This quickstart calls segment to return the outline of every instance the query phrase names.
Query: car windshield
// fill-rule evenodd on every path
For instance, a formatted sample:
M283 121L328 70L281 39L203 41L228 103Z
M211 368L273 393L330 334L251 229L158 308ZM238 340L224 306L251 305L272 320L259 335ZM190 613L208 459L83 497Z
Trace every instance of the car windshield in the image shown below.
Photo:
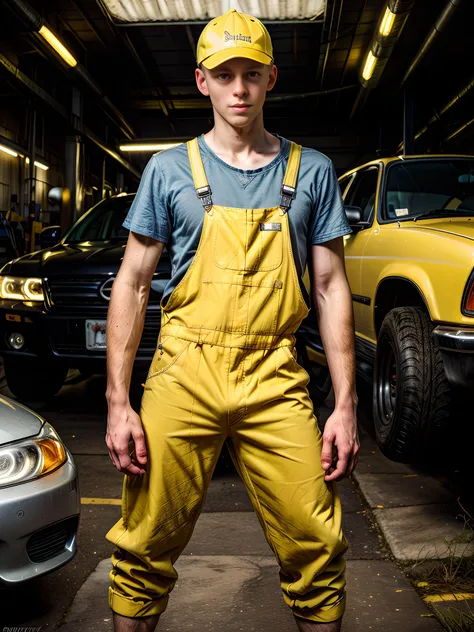
M133 200L133 196L125 196L116 198L104 199L86 213L80 220L74 224L70 231L65 235L64 243L77 243L89 241L126 240L129 233L122 225Z
M474 215L474 160L464 159L430 159L426 160L408 160L391 165L388 172L386 191L385 219L400 219L418 217L422 215L443 216Z

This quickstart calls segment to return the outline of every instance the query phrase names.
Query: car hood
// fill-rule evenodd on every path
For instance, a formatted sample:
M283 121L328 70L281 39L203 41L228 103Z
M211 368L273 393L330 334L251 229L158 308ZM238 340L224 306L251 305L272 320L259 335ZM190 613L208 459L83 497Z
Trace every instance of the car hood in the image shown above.
M450 234L467 239L474 240L474 216L471 218L466 217L460 218L454 218L448 219L444 218L440 219L422 219L415 222L410 222L410 229L423 230L423 231L430 230Z
M102 242L98 243L84 242L77 244L59 244L49 249L38 251L13 260L3 270L3 274L7 273L17 276L34 276L47 277L57 275L66 276L70 273L74 275L89 274L105 274L117 272L123 258L126 242L118 242Z
M44 420L38 415L18 402L2 395L0 397L0 445L24 439L38 434L44 422Z

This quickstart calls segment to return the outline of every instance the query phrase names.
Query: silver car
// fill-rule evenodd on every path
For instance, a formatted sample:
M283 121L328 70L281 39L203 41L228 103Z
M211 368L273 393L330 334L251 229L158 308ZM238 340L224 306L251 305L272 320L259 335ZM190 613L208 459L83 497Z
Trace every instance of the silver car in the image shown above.
M33 411L19 403L4 396L0 396L0 586L12 586L29 579L48 573L72 560L76 553L76 541L80 510L80 498L77 471L71 455L52 426Z

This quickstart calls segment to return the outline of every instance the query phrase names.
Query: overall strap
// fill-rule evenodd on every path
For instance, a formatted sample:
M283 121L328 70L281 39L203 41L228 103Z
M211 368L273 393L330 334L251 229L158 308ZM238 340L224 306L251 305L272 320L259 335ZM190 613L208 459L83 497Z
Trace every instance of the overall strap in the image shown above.
M209 212L212 206L211 190L207 180L200 152L197 138L187 142L188 154L195 188L198 196L205 210Z
M291 141L290 152L287 167L283 181L281 192L281 196L280 207L285 214L289 209L296 192L296 185L297 181L302 149L302 146Z

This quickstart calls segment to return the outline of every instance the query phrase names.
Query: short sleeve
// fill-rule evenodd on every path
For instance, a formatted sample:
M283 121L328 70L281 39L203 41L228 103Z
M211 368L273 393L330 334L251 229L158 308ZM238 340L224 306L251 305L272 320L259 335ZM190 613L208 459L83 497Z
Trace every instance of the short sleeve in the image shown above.
M344 235L350 234L352 231L348 223L341 194L339 185L333 163L330 160L326 169L316 193L316 198L313 213L313 219L311 229L311 241L312 245L320 244Z
M137 193L122 226L131 231L157 240L166 243L170 234L170 220L167 208L167 189L164 175L155 156L152 156L146 166L141 179Z

